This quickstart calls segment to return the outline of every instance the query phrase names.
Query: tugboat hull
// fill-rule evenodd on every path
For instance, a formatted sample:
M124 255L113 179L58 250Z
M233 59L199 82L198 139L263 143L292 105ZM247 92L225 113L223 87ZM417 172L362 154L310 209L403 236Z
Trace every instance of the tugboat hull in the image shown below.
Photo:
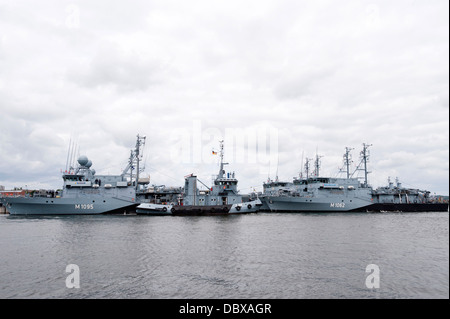
M172 215L177 216L205 216L228 215L232 215L254 213L258 212L262 203L259 199L253 201L230 205L212 205L208 206L192 205L176 205L172 207L171 211Z

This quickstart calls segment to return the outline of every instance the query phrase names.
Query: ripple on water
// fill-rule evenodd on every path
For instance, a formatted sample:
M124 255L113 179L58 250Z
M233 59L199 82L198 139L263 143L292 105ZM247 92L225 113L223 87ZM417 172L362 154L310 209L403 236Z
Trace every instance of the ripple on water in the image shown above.
M73 216L42 218L0 218L0 257L0 297L7 298L296 298L448 298L449 266L448 213L427 213L423 214L260 214L222 217L118 216ZM70 262L80 266L80 289L67 289L65 285L66 273L65 268ZM373 263L380 267L380 289L372 290L365 288L366 266Z

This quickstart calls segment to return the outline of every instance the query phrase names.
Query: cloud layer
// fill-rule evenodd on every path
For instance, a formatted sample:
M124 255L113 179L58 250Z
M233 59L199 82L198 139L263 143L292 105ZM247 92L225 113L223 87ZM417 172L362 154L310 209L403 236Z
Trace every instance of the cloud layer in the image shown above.
M42 2L18 1L0 5L0 185L56 188L61 185L60 170L64 169L70 139L77 139L81 152L91 158L98 173L119 173L124 166L137 134L146 135L146 172L155 184L182 185L184 175L194 172L209 183L217 168L216 158L208 159L206 154L228 133L226 144L231 169L236 171L243 192L259 186L269 176L290 179L301 171L302 159L322 155L322 173L334 177L342 163L342 156L347 146L355 148L353 155L356 164L362 143L372 143L369 182L375 186L386 185L388 176L399 177L405 186L423 188L442 194L448 194L449 132L449 10L447 1L347 1L343 4L333 1L136 1L120 4L107 1L47 1ZM175 156L181 151L190 151L190 162ZM271 151L270 160L262 154L263 149ZM270 135L278 140L270 145Z

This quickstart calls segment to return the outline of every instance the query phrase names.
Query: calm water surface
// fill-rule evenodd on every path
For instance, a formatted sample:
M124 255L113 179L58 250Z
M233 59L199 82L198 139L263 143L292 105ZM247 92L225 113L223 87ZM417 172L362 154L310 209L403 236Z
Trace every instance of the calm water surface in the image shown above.
M314 298L449 298L449 213L428 213L338 214L284 214L264 213L236 216L181 217L163 216L110 216L22 217L0 215L0 298L251 298L286 298L291 299ZM366 266L374 263L380 268L380 289L366 288ZM66 288L67 264L77 264L80 270L80 289Z

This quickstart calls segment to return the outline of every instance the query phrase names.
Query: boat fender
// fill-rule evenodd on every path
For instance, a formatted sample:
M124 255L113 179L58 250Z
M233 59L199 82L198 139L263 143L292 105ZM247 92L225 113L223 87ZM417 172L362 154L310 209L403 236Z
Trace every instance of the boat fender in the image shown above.
M167 212L167 207L163 207L162 210L163 212Z
M241 207L242 206L237 206L234 208L238 211L240 211Z
M175 208L173 207L172 206L171 213L174 213L175 212Z
M248 209L251 209L253 207L251 206L253 205L249 204L247 205Z

